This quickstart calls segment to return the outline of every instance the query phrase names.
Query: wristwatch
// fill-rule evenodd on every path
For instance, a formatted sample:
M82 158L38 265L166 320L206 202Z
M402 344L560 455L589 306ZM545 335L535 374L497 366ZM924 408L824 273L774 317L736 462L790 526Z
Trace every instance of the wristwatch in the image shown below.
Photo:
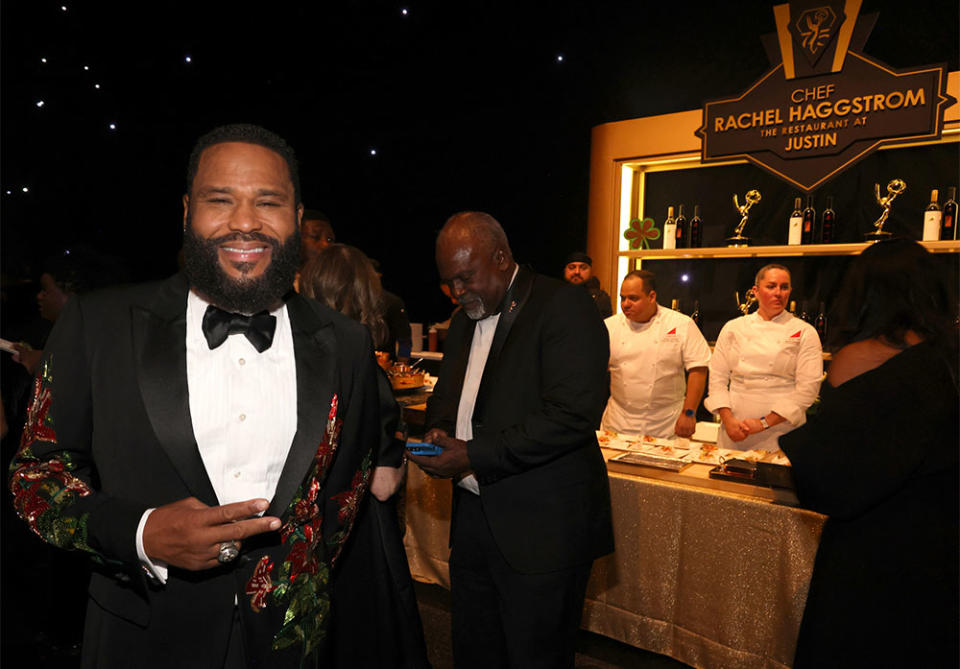
M691 409L685 409L683 412L684 416L689 417L693 417L695 414L695 410Z
M760 417L759 421L762 426L764 430L769 429L769 425L765 417Z

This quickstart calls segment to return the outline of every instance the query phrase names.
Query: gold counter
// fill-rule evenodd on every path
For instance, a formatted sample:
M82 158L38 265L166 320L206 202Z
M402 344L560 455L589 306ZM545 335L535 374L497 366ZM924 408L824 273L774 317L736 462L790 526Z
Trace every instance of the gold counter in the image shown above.
M668 476L645 467L632 474L621 465L609 470L616 552L594 563L581 626L588 630L671 657L695 667L754 668L791 666L796 640L824 515L772 502L770 489L759 489L752 495L749 486L719 489L706 474L710 466L697 464ZM451 490L450 481L431 479L411 464L407 481L405 546L413 575L417 580L449 586L447 562ZM603 451L608 459L618 452Z

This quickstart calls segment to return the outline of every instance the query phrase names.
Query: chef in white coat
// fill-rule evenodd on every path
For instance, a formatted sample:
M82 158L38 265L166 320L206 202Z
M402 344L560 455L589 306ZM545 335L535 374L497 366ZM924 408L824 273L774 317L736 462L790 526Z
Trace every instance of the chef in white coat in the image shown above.
M602 428L621 433L667 438L692 436L696 426L696 410L704 393L710 349L697 326L688 316L657 304L654 273L642 270L634 270L627 274L622 283L620 294L622 312L604 320L609 332L611 393L601 423Z
M806 411L816 399L823 373L821 344L814 328L785 310L791 291L791 277L786 267L771 263L757 273L754 289L759 307L756 312L727 322L720 332L710 364L709 393L703 405L721 418L722 426L718 438L718 446L738 450L777 450L779 436L803 424L806 419Z

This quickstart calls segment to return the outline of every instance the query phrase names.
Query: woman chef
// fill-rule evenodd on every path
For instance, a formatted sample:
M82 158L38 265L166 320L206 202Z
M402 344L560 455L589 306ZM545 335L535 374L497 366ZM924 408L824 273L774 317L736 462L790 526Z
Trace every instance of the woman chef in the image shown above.
M791 291L791 277L786 267L771 263L758 272L754 289L759 306L757 312L728 321L720 332L709 367L709 387L704 406L720 417L723 424L718 436L718 447L739 450L778 450L777 438L804 423L806 410L816 399L823 373L821 344L814 328L785 310Z

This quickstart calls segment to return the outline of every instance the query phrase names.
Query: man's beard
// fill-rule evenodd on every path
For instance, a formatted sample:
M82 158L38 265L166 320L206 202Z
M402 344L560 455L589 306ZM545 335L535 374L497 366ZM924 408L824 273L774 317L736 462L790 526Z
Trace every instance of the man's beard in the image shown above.
M300 248L299 229L295 230L282 244L275 239L261 233L248 233L236 232L210 239L204 239L195 234L188 214L183 244L184 258L184 271L192 286L213 304L227 311L249 315L275 307L282 297L291 289L299 266ZM220 264L219 246L228 241L259 241L270 245L271 262L260 276L235 279L226 274ZM252 269L254 263L244 263L236 266L243 273Z
M463 310L471 320L479 320L483 318L487 315L487 308L483 299L478 296L474 299L472 298L469 300L461 300L460 304L463 306Z

